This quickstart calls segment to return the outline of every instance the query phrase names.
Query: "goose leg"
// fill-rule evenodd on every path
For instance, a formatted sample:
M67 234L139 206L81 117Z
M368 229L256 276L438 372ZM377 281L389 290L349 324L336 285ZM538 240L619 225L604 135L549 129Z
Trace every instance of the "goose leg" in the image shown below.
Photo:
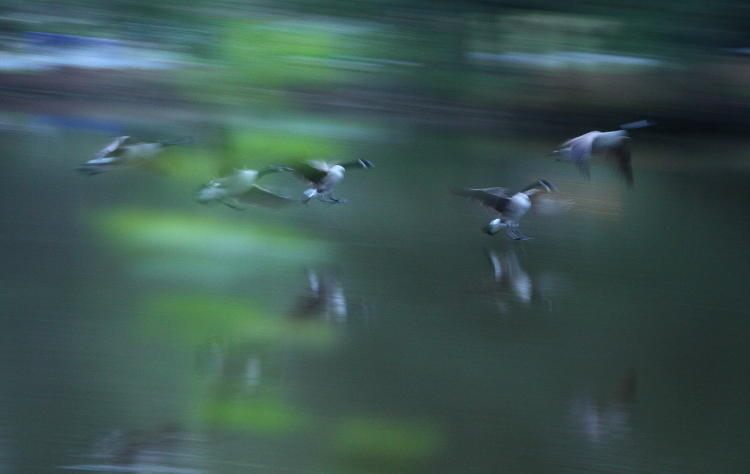
M304 196L302 200L303 203L307 204L312 198L317 196L318 194L317 190L314 188L313 188L306 190L303 194Z
M323 202L332 203L342 203L346 202L346 201L342 199L338 199L334 197L330 194L326 194L327 199L322 199L324 198L319 199Z
M233 209L238 210L245 210L245 207L240 204L236 199L230 198L226 198L221 200L222 203Z
M515 236L514 239L517 240L531 240L531 237L529 237L524 234L518 230L519 225L518 223L514 223L513 228L513 232Z
M482 229L486 234L492 235L496 234L502 228L508 225L501 219L494 219L489 223Z

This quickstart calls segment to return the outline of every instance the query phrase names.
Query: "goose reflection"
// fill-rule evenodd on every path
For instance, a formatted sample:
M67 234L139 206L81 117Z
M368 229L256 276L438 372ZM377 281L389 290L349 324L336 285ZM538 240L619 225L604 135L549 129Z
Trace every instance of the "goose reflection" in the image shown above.
M547 309L551 309L552 305L549 296L564 286L565 282L561 277L545 271L535 276L527 272L521 264L515 249L511 248L502 252L489 248L485 248L485 253L491 266L493 281L492 287L498 309L501 313L507 313L512 306L507 296L512 296L512 300L521 305L526 306L542 301Z
M348 318L348 302L343 287L338 278L328 273L321 274L313 269L309 269L307 273L308 287L306 293L299 297L291 313L294 318L303 319L321 318L338 322L345 322Z
M502 256L493 249L486 248L485 251L492 267L494 280L497 284L497 288L505 293L512 293L518 301L524 304L530 303L535 292L533 282L529 275L521 266L514 249L507 250Z
M596 444L604 443L626 437L631 431L630 421L633 405L636 399L637 385L637 375L634 369L629 369L622 377L613 391L604 400L596 400L588 393L575 398L571 405L570 412L575 431L581 435L586 441Z
M212 381L221 392L232 393L241 393L245 395L253 395L262 390L264 381L268 370L267 362L268 356L257 344L245 343L230 345L213 342L199 351L197 361L202 370Z
M162 472L190 474L204 472L198 464L202 459L191 450L196 446L190 446L200 439L187 432L176 423L166 423L153 430L147 431L125 431L116 429L97 442L88 458L95 460L91 463L72 466L63 466L63 469L104 472Z

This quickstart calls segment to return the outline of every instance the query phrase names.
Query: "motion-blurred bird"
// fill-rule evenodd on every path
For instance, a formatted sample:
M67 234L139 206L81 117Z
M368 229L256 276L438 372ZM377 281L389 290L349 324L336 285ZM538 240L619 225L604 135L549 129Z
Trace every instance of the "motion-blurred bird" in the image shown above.
M276 207L289 203L291 199L268 190L255 184L257 180L268 174L280 171L284 168L277 166L269 166L259 171L248 169L236 170L233 174L212 180L197 192L197 201L203 204L214 202L219 202L238 210L244 209L242 203Z
M141 165L147 163L166 147L181 144L189 143L193 140L188 137L179 138L174 140L154 142L143 142L137 141L129 136L122 136L116 138L109 144L96 153L95 157L76 169L82 173L91 176L118 168L128 167Z
M604 132L592 131L578 137L573 138L561 144L559 148L552 153L557 156L559 161L573 162L584 176L590 177L589 164L593 154L603 154L614 157L619 171L628 184L632 186L634 180L631 163L630 140L627 130L642 128L656 124L646 119L621 125L619 130Z
M489 222L482 230L488 234L493 235L499 232L501 228L506 228L507 235L515 240L526 240L531 239L518 231L519 221L529 210L532 206L532 199L542 193L556 191L555 187L547 180L541 179L515 193L511 193L503 187L459 189L454 191L458 195L467 197L474 200L496 212L500 217Z
M364 159L357 159L359 160L340 164L332 164L324 161L316 160L309 161L287 166L286 169L292 172L298 177L310 183L311 187L304 192L303 202L307 203L311 199L315 197L324 202L335 203L342 203L346 201L332 197L332 190L337 184L343 180L346 170L350 169L365 168L372 168L373 164L369 161Z

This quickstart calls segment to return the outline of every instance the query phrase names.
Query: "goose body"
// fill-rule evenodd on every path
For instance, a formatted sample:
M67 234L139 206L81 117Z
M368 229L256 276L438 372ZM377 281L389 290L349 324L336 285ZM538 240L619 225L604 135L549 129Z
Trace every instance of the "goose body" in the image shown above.
M261 205L275 207L291 200L287 198L277 194L257 185L255 181L267 174L279 171L280 167L271 166L259 171L248 169L236 170L233 174L212 180L198 191L196 199L201 203L219 202L236 209L242 209L242 203Z
M138 166L149 162L165 148L174 145L187 143L191 141L188 137L170 141L148 142L144 142L138 141L129 136L122 136L115 139L96 153L94 158L86 162L78 168L78 171L90 176L120 168Z
M584 176L590 177L589 164L593 155L607 155L615 158L618 169L620 173L629 185L633 184L633 175L631 163L630 138L627 130L651 126L655 123L644 120L621 125L619 130L600 132L602 131L592 131L566 141L552 153L557 156L559 161L571 162L575 164Z
M549 181L540 179L518 192L512 193L505 188L500 187L488 188L473 188L456 190L456 194L467 197L489 208L501 217L492 220L483 228L484 232L493 235L499 232L502 228L506 228L507 235L515 240L526 240L530 238L517 231L520 220L532 208L532 199L540 193L551 192L557 189Z
M315 160L304 162L286 167L286 169L292 172L297 177L306 181L310 184L310 188L303 192L304 197L303 202L307 202L313 198L317 198L323 202L340 203L345 201L332 197L332 189L344 179L346 170L354 168L369 168L373 167L371 161L360 159L355 161L341 164L329 163L325 161Z

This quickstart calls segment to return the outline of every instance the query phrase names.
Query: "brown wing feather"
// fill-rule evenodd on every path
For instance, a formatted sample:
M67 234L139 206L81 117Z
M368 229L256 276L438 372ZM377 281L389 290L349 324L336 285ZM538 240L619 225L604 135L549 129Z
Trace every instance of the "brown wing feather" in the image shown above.
M629 145L626 141L623 145L612 151L612 155L615 157L618 170L622 177L624 178L628 185L632 186L634 182L633 172L631 162L631 154Z
M458 194L464 196L476 201L485 206L492 208L498 212L502 212L510 200L509 194L506 188L498 187L494 187L492 188L474 188L459 190L455 192Z

